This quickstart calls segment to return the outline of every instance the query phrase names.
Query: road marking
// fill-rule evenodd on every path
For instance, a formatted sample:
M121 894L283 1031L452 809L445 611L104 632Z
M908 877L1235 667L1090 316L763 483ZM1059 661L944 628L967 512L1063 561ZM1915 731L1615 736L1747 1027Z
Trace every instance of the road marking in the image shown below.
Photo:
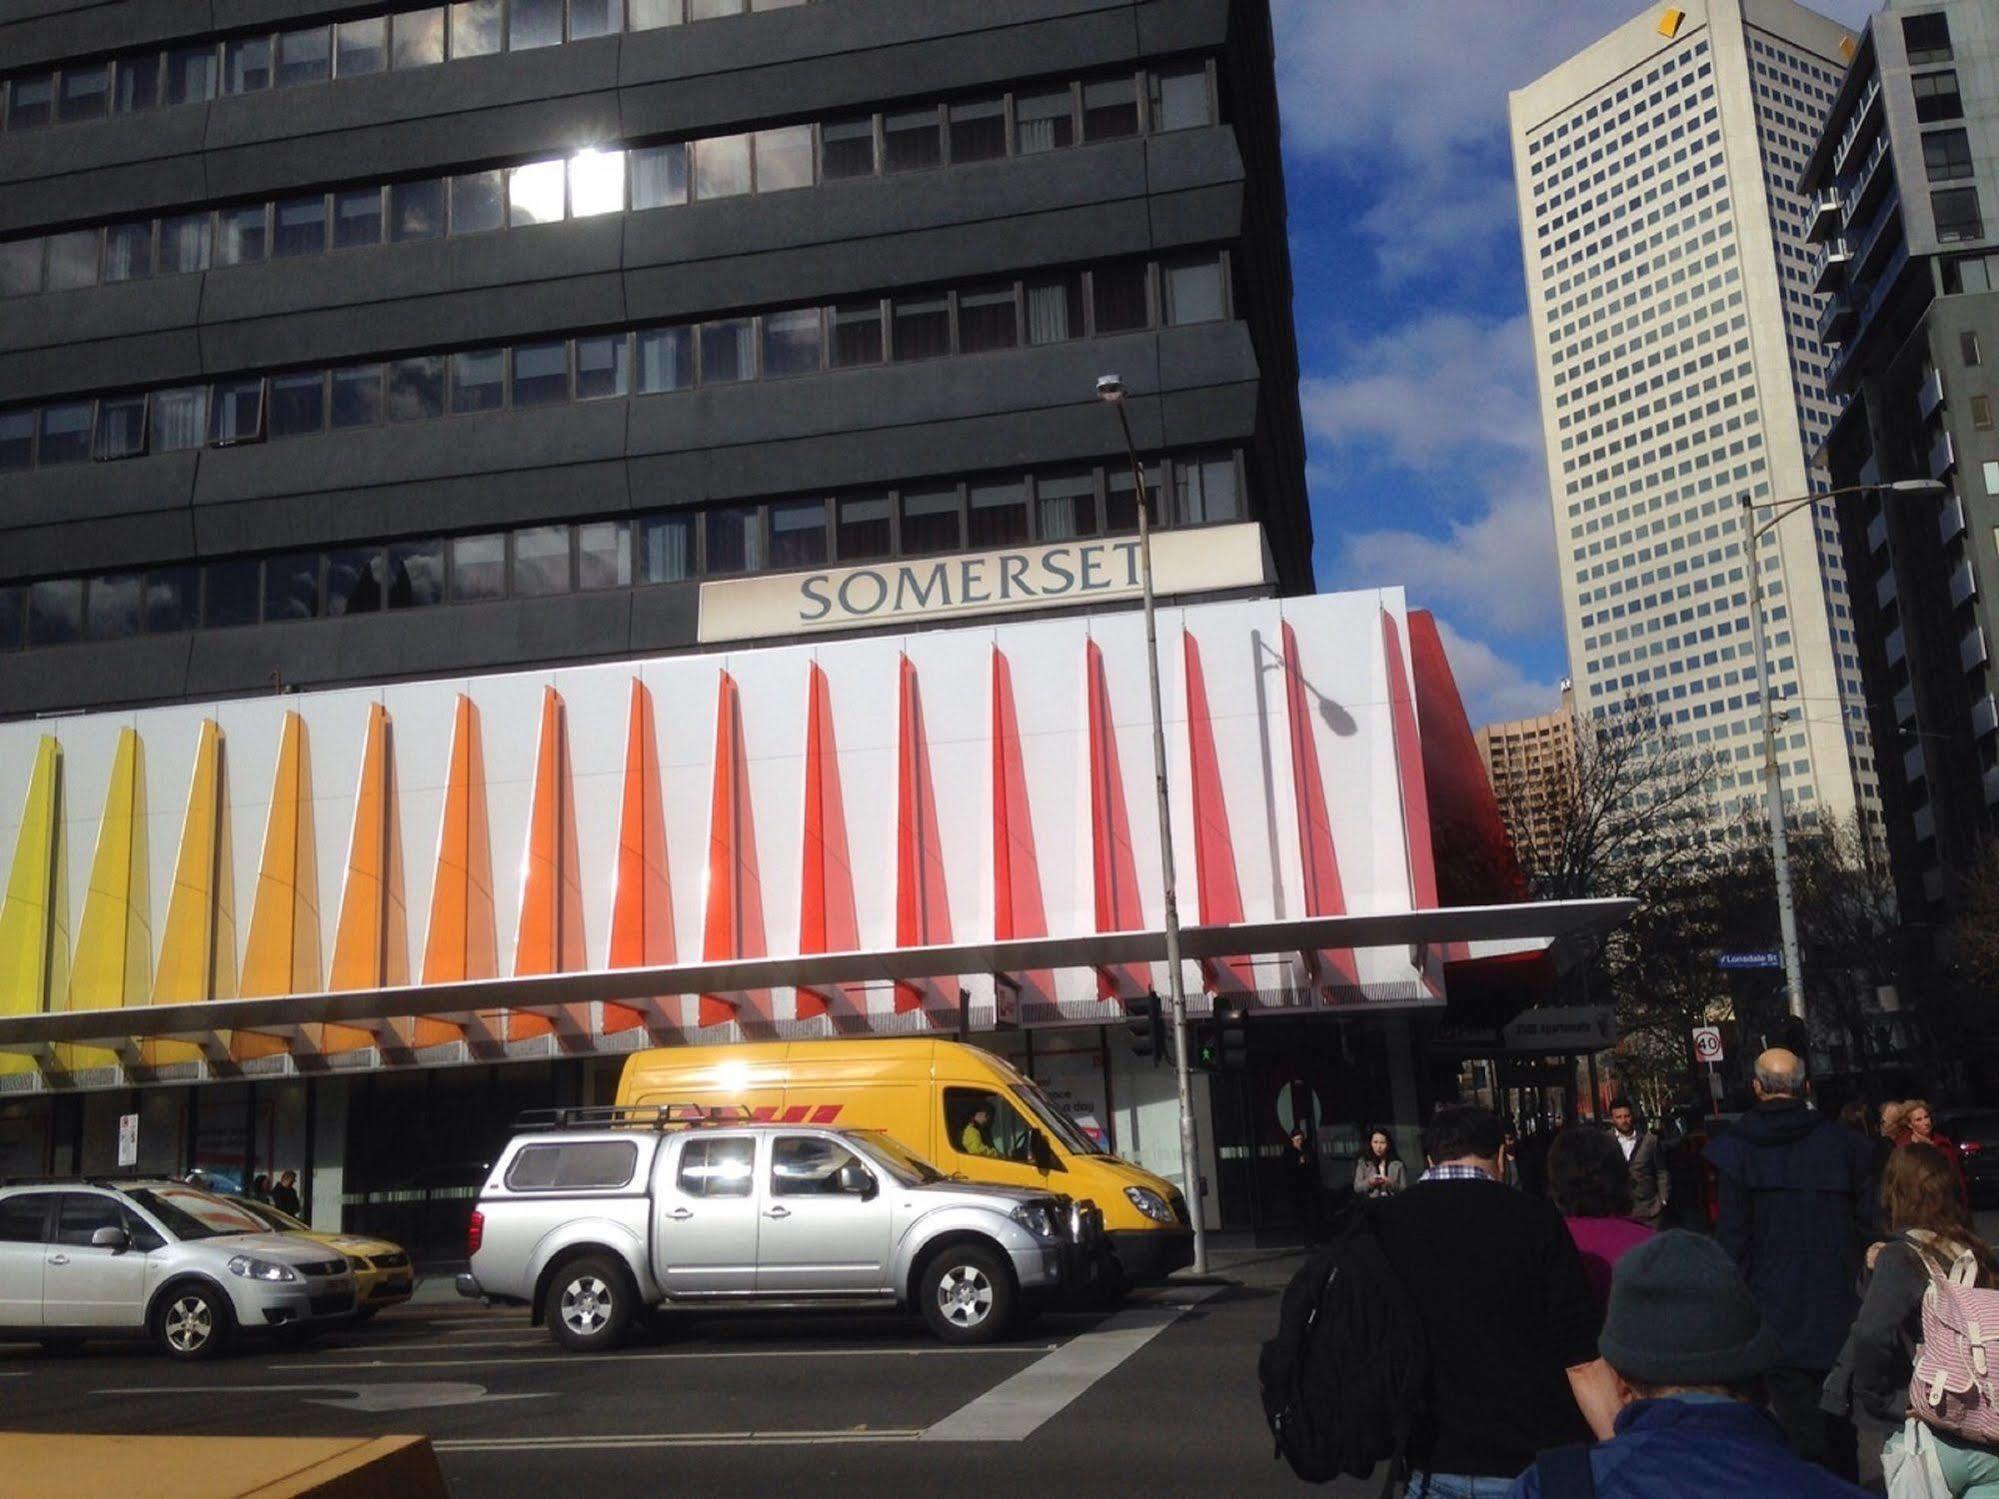
M321 1361L322 1366L349 1370L374 1368L391 1369L463 1367L489 1368L508 1365L533 1365L564 1366L594 1361L612 1361L622 1363L754 1359L930 1357L972 1355L1028 1356L1050 1352L1060 1346L1052 1343L966 1347L937 1346L902 1348L836 1348L713 1350L665 1353L570 1353L551 1346L548 1353L538 1356L512 1356L488 1359L461 1358L428 1360ZM275 1363L266 1368L297 1368L296 1364Z
M321 1384L279 1384L120 1388L92 1391L93 1395L175 1394L307 1392L306 1401L346 1410L374 1413L537 1398L554 1398L553 1392L514 1394L490 1394L483 1385L463 1382L379 1382L352 1384L335 1381ZM343 1389L347 1394L329 1397L329 1392Z
M1186 1287L1173 1290L1144 1307L1134 1307L1118 1312L1092 1331L1085 1332L925 1430L922 1441L991 1442L1024 1440L1177 1320L1190 1307L1218 1293L1219 1287Z
M923 1434L919 1429L899 1430L799 1431L761 1431L528 1438L462 1439L433 1440L432 1449L440 1453L528 1453L625 1450L711 1446L865 1444L907 1443L920 1440Z

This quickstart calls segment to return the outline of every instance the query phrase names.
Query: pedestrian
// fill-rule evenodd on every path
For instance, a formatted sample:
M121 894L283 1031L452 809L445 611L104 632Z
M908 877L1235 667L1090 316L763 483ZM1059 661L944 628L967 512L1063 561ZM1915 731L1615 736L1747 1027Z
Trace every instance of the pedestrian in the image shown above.
M258 1173L252 1180L250 1194L253 1200L263 1203L271 1203L272 1181L267 1173Z
M1671 1177L1663 1162L1659 1136L1643 1127L1628 1099L1613 1100L1609 1111L1615 1139L1630 1172L1633 1203L1631 1215L1635 1221L1656 1230L1661 1224L1671 1195Z
M1891 1147L1906 1143L1909 1137L1907 1122L1908 1104L1902 1101L1883 1101L1879 1111L1879 1131L1881 1138L1887 1141Z
M1315 1137L1305 1119L1301 1116L1294 1124L1285 1144L1284 1163L1295 1216L1307 1243L1317 1243L1324 1235L1324 1215L1322 1209L1322 1188Z
M1790 1051L1773 1047L1755 1059L1755 1104L1730 1130L1709 1143L1704 1154L1717 1172L1718 1208L1715 1237L1742 1269L1765 1319L1780 1341L1780 1356L1767 1375L1772 1410L1799 1454L1850 1480L1857 1474L1854 1429L1850 1421L1820 1408L1821 1389L1836 1363L1859 1306L1855 1288L1872 1211L1867 1199L1869 1164L1867 1145L1807 1104L1804 1062Z
M1506 1125L1503 1137L1503 1180L1505 1185L1517 1189L1521 1187L1520 1166L1520 1141L1517 1131L1510 1125Z
M1475 1106L1453 1105L1438 1109L1424 1132L1427 1169L1418 1180L1374 1209L1374 1231L1420 1322L1428 1349L1424 1394L1408 1443L1409 1499L1498 1499L1539 1450L1609 1434L1616 1399L1611 1376L1595 1353L1598 1316L1575 1245L1552 1203L1502 1186L1503 1129L1495 1114Z
M1902 1144L1922 1143L1935 1148L1952 1164L1965 1201L1969 1203L1969 1182L1956 1144L1936 1129L1933 1112L1925 1100L1910 1100L1905 1105L1906 1136Z
M296 1187L297 1173L288 1169L282 1172L275 1186L271 1187L269 1199L272 1206L295 1217L301 1215L301 1203Z
M1365 1151L1354 1168L1353 1190L1357 1196L1372 1199L1392 1196L1404 1190L1407 1184L1406 1170L1397 1156L1392 1138L1387 1130L1377 1127L1368 1133Z
M1941 1152L1918 1142L1894 1152L1881 1180L1883 1220L1892 1238L1868 1251L1870 1275L1858 1316L1826 1391L1827 1408L1850 1410L1863 1443L1863 1474L1872 1477L1876 1464L1867 1460L1885 1441L1887 1449L1877 1459L1892 1468L1909 1449L1910 1388L1916 1350L1922 1339L1922 1303L1934 1277L1947 1277L1960 1256L1968 1254L1976 1265L1976 1285L1989 1289L1999 1285L1999 1262L1977 1232L1958 1193L1955 1167ZM1931 1430L1942 1470L1953 1494L1965 1494L1975 1482L1993 1486L1974 1490L1982 1496L1999 1492L1999 1456L1946 1431Z
M1564 1218L1578 1251L1600 1316L1608 1306L1614 1264L1627 1252L1654 1236L1656 1229L1632 1219L1633 1187L1627 1161L1611 1137L1598 1128L1575 1128L1555 1138L1548 1157L1550 1195Z
M1597 1447L1545 1454L1506 1491L1514 1499L1556 1499L1556 1495L1591 1493L1599 1499L1852 1499L1866 1492L1795 1456L1785 1445L1783 1429L1762 1409L1766 1375L1782 1355L1782 1341L1725 1251L1700 1235L1677 1229L1652 1237L1619 1260L1600 1347L1622 1401L1612 1438Z

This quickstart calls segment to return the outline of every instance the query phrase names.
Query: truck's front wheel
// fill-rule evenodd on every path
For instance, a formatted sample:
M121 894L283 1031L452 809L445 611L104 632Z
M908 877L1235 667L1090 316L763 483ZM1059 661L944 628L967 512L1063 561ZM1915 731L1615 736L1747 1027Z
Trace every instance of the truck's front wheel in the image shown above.
M624 1266L610 1256L584 1255L563 1264L548 1283L544 1303L544 1317L554 1339L566 1349L585 1352L608 1352L622 1345L637 1310L637 1293Z
M989 1343L1007 1334L1016 1322L1018 1296L1010 1266L997 1251L970 1244L948 1246L929 1261L919 1278L918 1303L930 1330L944 1342L963 1345Z

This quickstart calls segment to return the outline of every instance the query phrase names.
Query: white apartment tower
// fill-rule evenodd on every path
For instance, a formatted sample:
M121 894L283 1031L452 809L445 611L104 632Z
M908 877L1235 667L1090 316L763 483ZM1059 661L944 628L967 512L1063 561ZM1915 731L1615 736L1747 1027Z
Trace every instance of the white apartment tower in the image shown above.
M1753 666L1739 498L1786 499L1826 487L1810 459L1833 419L1812 280L1808 203L1794 191L1854 45L1845 28L1789 0L1689 0L1678 6L1655 5L1510 98L1516 183L1568 642L1579 716L1602 717L1628 698L1648 698L1675 729L1721 760L1714 808L1724 823L1761 806L1761 711ZM1761 544L1765 613L1786 797L1797 819L1878 820L1874 771L1837 528L1828 502L1788 517Z

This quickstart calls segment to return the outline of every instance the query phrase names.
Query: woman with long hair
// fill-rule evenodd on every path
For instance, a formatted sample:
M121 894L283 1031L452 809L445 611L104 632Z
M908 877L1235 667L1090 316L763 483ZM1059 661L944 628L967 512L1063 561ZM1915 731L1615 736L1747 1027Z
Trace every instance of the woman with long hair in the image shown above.
M1552 1142L1547 1159L1549 1193L1563 1216L1582 1259L1585 1276L1600 1313L1607 1308L1615 1263L1623 1254L1653 1236L1655 1230L1632 1221L1633 1197L1630 1169L1619 1144L1603 1129L1577 1126L1562 1131Z
M1392 1136L1386 1129L1377 1127L1366 1133L1364 1151L1355 1166L1353 1189L1358 1198L1386 1198L1401 1192L1406 1186L1406 1170L1397 1155Z
M1909 1134L1906 1123L1908 1104L1898 1100L1888 1100L1880 1104L1878 1129L1880 1137L1896 1147L1908 1142Z
M1947 1276L1959 1255L1970 1254L1977 1264L1979 1287L1999 1288L1999 1260L1977 1232L1960 1192L1955 1163L1932 1145L1915 1141L1895 1151L1882 1174L1881 1197L1885 1226L1894 1237L1870 1251L1871 1275L1863 1302L1828 1396L1850 1370L1851 1412L1864 1432L1877 1438L1888 1433L1887 1458L1892 1464L1909 1410L1909 1387L1922 1325L1922 1302L1933 1276ZM1999 1454L1968 1444L1946 1432L1934 1432L1942 1469L1954 1495L1999 1496Z

